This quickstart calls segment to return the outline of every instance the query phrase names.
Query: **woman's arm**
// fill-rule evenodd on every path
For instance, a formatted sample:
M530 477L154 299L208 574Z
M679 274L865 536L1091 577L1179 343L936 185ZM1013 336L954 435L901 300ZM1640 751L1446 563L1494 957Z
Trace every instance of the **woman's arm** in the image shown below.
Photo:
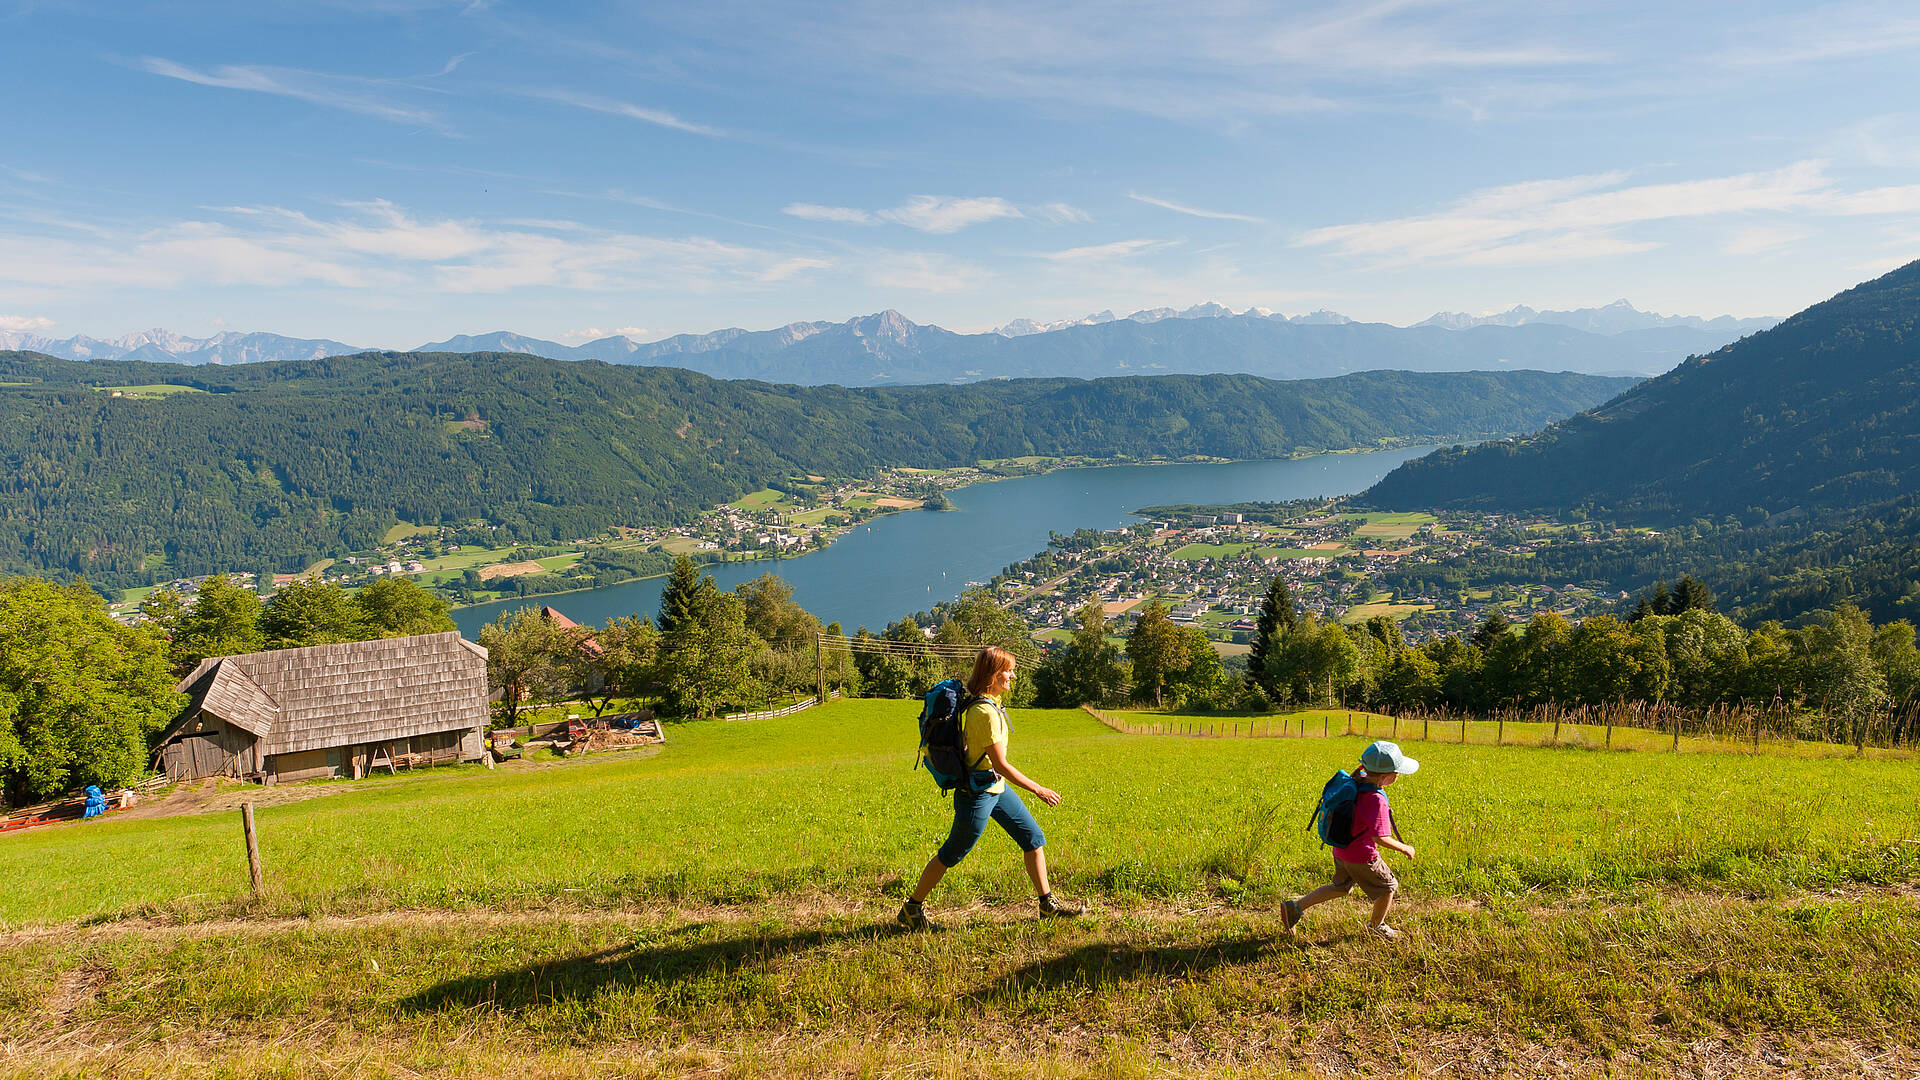
M988 747L987 755L996 772L1017 786L1034 794L1049 806L1056 806L1060 801L1060 796L1057 792L1039 785L1010 764L1006 757L1006 742L995 742Z

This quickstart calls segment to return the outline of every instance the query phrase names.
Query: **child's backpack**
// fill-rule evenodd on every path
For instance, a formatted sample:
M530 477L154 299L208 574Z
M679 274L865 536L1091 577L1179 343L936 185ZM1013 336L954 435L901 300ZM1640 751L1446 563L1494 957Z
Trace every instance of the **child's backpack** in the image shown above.
M1356 802L1364 783L1343 769L1337 771L1324 786L1319 802L1309 823L1309 828L1316 828L1323 845L1335 847L1345 847L1353 842L1353 819ZM1389 823L1394 835L1398 837L1397 825L1389 814ZM1377 787L1366 783L1365 788L1378 791Z
M990 770L983 773L972 770L961 718L968 707L982 699L969 693L959 679L948 679L936 684L927 692L919 719L920 743L920 760L944 792L963 787L971 791L983 786L978 779L983 775L991 777L985 785L998 781L998 776Z

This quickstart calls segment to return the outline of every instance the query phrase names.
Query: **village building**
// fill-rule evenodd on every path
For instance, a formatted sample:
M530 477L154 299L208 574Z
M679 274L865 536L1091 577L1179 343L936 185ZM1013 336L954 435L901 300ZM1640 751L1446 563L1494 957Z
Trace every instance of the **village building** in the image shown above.
M270 784L326 777L363 778L376 768L479 760L484 752L484 733L489 718L486 651L453 632L207 658L177 686L190 702L161 739L157 765L174 781L223 775Z

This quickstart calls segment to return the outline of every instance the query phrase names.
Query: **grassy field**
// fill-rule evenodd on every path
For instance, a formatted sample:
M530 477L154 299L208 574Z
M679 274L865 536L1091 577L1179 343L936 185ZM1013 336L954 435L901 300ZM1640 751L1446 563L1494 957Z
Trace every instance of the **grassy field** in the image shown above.
M1341 734L1344 712L1268 719L1312 731L1314 738L1172 738L1118 733L1083 712L1015 711L1013 760L1065 796L1059 808L1037 807L1060 892L1090 904L1086 918L1035 923L1015 851L996 830L942 885L929 909L952 928L936 938L891 932L892 911L946 828L950 810L912 765L912 704L853 700L770 722L671 724L665 753L490 772L471 767L258 812L268 894L252 900L234 814L72 824L0 837L0 1010L32 1021L0 1044L0 1075L231 1076L1152 1076L1387 1075L1717 1075L1815 1072L1872 1057L1893 1076L1920 1068L1920 825L1911 760L1717 752L1690 743L1683 754L1504 745L1476 726L1467 743L1403 740L1425 767L1392 790L1398 818L1420 857L1400 861L1407 940L1384 949L1357 935L1362 905L1339 902L1312 913L1297 938L1281 935L1274 905L1324 879L1328 860L1302 827L1322 781L1367 742Z
M143 384L123 386L99 386L94 388L99 392L111 394L116 392L126 397L154 398L186 393L205 393L200 388L189 386L169 384Z

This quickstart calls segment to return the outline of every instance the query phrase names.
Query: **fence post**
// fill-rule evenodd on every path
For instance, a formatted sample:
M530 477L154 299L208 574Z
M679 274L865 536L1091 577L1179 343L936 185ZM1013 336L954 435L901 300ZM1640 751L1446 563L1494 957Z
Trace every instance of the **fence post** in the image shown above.
M1423 741L1428 740L1430 731L1430 722L1431 718L1430 714L1423 713L1423 732L1422 737Z
M242 804L241 812L245 845L248 861L253 894L257 897L264 893L264 880L256 833L253 802L249 801Z
M1462 721L1462 731L1461 744L1464 745L1468 742L1468 728L1469 720L1467 716L1463 715Z
M1323 714L1323 737L1330 735L1330 714Z
M1496 745L1504 745L1504 728L1505 712L1503 711L1497 714L1497 722Z
M1759 748L1760 720L1759 721L1760 713L1754 712L1752 718L1752 745L1753 751L1757 753Z
M1672 752L1678 754L1680 741L1682 717L1680 712L1676 710L1674 714Z

